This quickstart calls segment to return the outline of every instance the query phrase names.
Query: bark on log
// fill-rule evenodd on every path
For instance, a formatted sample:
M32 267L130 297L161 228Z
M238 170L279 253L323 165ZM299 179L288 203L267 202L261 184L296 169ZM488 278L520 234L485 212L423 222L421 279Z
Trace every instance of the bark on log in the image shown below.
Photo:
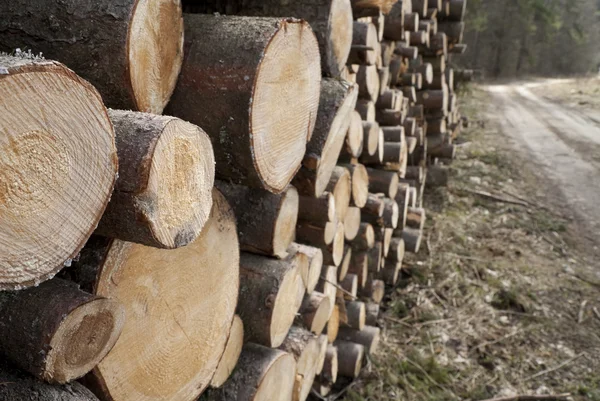
M60 386L47 384L19 370L3 361L0 361L0 400L3 401L19 401L23 400L34 401L99 401L87 388L76 382Z
M278 347L283 341L293 323L296 314L300 308L305 288L300 274L299 261L297 255L281 261L247 253L242 253L240 259L240 299L238 303L238 312L245 326L247 340L259 344L271 347Z
M406 28L405 23L405 8L402 1L397 1L392 7L389 13L385 17L385 22L383 35L386 39L394 41L398 41L404 39L404 32Z
M292 326L286 338L279 348L293 356L296 362L296 368L295 377L292 395L292 401L304 401L309 395L317 371L321 348L318 339L315 335L304 329Z
M211 388L220 388L228 380L236 366L240 356L244 342L244 329L242 319L237 315L235 315L229 332L226 346L220 361L210 384Z
M339 229L338 226L340 224L337 219L332 222L299 222L296 228L296 240L300 243L304 243L316 247L320 247L324 244L328 245L333 242Z
M215 153L217 177L278 193L285 189L299 168L315 124L319 102L321 75L320 59L317 41L308 24L304 21L276 18L263 18L194 14L187 14L185 20L185 40L186 54L180 78L168 108L168 113L201 126L211 138Z
M0 3L0 51L10 52L17 48L31 49L36 54L42 52L44 56L63 62L96 87L107 105L114 108L145 111L160 114L171 97L180 71L183 57L183 22L180 2L171 0L145 1L134 0L64 1L42 0L33 2L26 0L13 0Z
M384 281L380 280L373 279L374 273L371 273L367 281L367 284L361 293L361 296L367 298L371 301L377 304L381 303L382 300L385 294L385 285Z
M297 253L305 255L308 263L302 264L299 266L307 266L307 268L300 271L301 277L305 287L306 287L306 293L311 294L315 289L318 283L323 263L323 256L322 252L319 248L295 243L292 243L288 250L288 254L293 255Z
M427 171L427 175L426 186L429 188L444 187L448 186L449 178L450 174L450 170L444 166L434 165L429 167Z
M356 64L375 65L377 58L377 53L376 49L379 45L378 34L377 29L373 23L354 21L352 31L352 47L348 60L350 64Z
M404 114L402 110L387 110L379 109L376 113L376 119L378 123L382 126L395 126L402 125L403 119Z
M379 277L387 284L391 286L395 286L397 282L401 268L401 263L392 262L390 261L386 261L384 266L379 273Z
M409 207L408 209L406 225L407 227L416 229L417 230L422 231L424 227L426 219L426 214L425 209L419 208Z
M52 277L75 258L96 227L109 200L117 174L117 157L112 126L106 110L96 90L63 65L52 61L0 55L0 97L2 101L0 107L0 196L0 290L14 290L34 286ZM0 26L9 22L6 1L0 5L3 10ZM19 10L27 10L38 5L28 5L24 2Z
M356 106L356 110L360 115L363 122L364 123L375 123L376 110L375 103L372 101L364 99L358 99ZM367 135L366 128L363 124L364 135ZM363 150L364 152L367 148L363 146Z
M102 399L117 401L136 399L157 399L188 400L198 396L210 382L224 350L234 314L239 292L239 249L233 213L225 199L217 190L213 190L213 206L210 217L198 239L188 246L172 250L163 250L126 242L98 237L86 245L78 263L65 272L69 277L81 284L82 288L99 296L111 297L125 306L127 319L122 334L113 349L86 379L89 386ZM156 377L165 379L157 385Z
M396 173L368 168L367 170L369 177L369 188L371 193L382 193L386 196L393 199L398 191L398 176Z
M380 329L376 327L369 326L365 326L362 330L358 330L350 328L345 327L341 327L338 336L340 340L346 341L362 345L364 346L365 350L368 354L372 354L376 352L379 343L380 337Z
M334 343L338 350L338 375L339 375L353 379L357 378L360 373L365 352L364 346L350 342L340 340L336 340Z
M225 197L234 211L237 221L237 225L240 247L244 251L282 258L287 255L287 250L294 238L298 214L299 202L298 194L295 188L290 186L282 193L276 195L264 190L232 184L216 180L215 185Z
M380 309L380 305L375 303L367 303L366 306L366 325L371 326L376 326L379 315Z
M376 273L380 271L381 266L383 257L383 244L381 241L377 241L373 247L373 248L367 251L367 268L368 272ZM363 287L367 284L366 283L361 286Z
M176 118L129 111L109 110L109 115L115 129L117 150L119 161L119 175L114 192L97 229L97 234L154 247L170 249L185 246L196 239L208 219L212 205L212 192L215 170L212 146L206 133L196 126Z
M345 232L343 223L337 223L336 229L333 240L330 244L320 244L318 247L322 250L323 256L323 263L328 265L339 266L342 262L344 255L344 246Z
M352 274L357 276L359 288L363 288L366 283L368 272L368 262L369 264L368 255L368 251L362 251L360 252L353 252L351 260L348 269L348 274Z
M346 300L352 300L356 299L358 291L358 277L354 274L347 274L343 280L340 283L341 288L344 290L343 295Z
M374 156L374 159L380 161L378 155L379 148L380 128L379 124L376 122L363 122L364 132L364 150L361 159L373 160L373 158L369 158L368 156Z
M308 330L317 335L320 335L326 327L327 323L333 312L333 307L329 296L317 291L313 291L310 295L305 296L300 310L302 323Z
M340 321L339 322L340 313L338 305L334 305L332 315L329 320L326 327L326 332L330 345L334 342L337 337L339 329Z
M336 217L335 200L333 194L329 193L325 193L321 197L317 198L305 196L300 196L299 201L298 220L310 222L330 222L335 221Z
M344 232L346 241L352 241L357 236L360 229L361 219L361 212L360 208L356 207L349 207L344 220Z
M366 314L365 303L357 301L346 302L346 317L345 322L340 329L347 326L358 330L362 330L365 326Z
M404 256L405 252L405 248L404 239L395 237L391 240L389 256L388 255L387 260L398 263L402 263Z
M356 85L343 81L332 79L324 79L321 84L321 92L318 112L316 116L316 123L313 136L308 145L302 163L302 167L293 182L302 195L317 197L322 195L328 183L344 143L344 139L350 123L350 116L355 107L358 94L358 89ZM288 85L288 81L283 80Z
M370 249L374 246L375 238L374 230L372 225L368 223L361 223L358 234L355 238L351 243L351 246L356 250L366 250Z
M339 221L343 222L350 203L352 192L351 174L349 170L340 166L336 166L333 170L328 184L325 188L326 191L333 194L334 198L336 216Z
M465 22L454 22L450 21L448 22L441 22L438 27L439 31L444 33L447 35L449 43L454 44L458 44L462 42L465 28Z
M405 141L403 142L388 142L384 143L384 151L382 161L384 163L393 163L398 164L401 162L403 149L407 146Z
M209 401L290 401L292 397L296 375L296 363L293 356L283 351L251 343L244 345L235 370L227 382L219 389L212 390L202 397Z
M320 374L320 378L321 380L331 384L335 383L337 381L338 369L338 361L337 348L332 345L328 345L327 347L324 364L323 368Z
M377 101L376 107L379 109L384 109L399 110L402 104L403 96L402 92L398 90L392 90L386 89L380 95Z
M361 65L357 73L357 83L359 87L359 97L373 102L376 102L379 95L381 85L378 72L377 67L373 65Z
M14 365L47 382L63 384L82 377L95 367L113 347L120 335L125 321L125 309L116 301L82 292L75 283L56 278L43 283L37 287L15 292L10 291L0 292L0 354L12 361Z

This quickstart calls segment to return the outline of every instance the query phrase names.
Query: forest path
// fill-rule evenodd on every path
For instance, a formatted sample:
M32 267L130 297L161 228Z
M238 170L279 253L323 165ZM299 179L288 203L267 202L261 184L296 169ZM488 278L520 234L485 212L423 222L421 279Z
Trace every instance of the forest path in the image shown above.
M548 179L547 186L549 202L558 196L567 201L572 217L582 224L588 233L595 237L600 229L600 128L598 120L595 115L551 102L538 96L528 89L528 84L514 84L510 85L497 85L485 87L491 96L496 116L499 120L504 133L515 141L519 150L526 152L529 160L538 165Z

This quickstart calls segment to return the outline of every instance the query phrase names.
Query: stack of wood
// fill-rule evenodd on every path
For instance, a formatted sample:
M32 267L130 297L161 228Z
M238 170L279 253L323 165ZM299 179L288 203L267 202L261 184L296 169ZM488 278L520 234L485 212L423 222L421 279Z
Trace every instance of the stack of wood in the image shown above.
M454 26L463 19L465 0L434 1L402 0L186 0L106 0L77 5L51 0L11 0L0 4L0 49L15 55L0 57L0 119L0 243L6 251L0 255L0 357L11 362L0 367L0 399L22 399L30 388L43 400L198 400L261 400L304 401L312 393L325 398L341 382L355 379L379 340L378 313L386 289L396 285L405 251L418 252L424 227L423 188L438 159L449 159L460 116L445 63L450 53L462 48ZM37 52L68 65L36 57ZM35 52L12 51L20 45ZM437 31L444 24L451 26L445 34ZM77 379L92 392L72 382Z

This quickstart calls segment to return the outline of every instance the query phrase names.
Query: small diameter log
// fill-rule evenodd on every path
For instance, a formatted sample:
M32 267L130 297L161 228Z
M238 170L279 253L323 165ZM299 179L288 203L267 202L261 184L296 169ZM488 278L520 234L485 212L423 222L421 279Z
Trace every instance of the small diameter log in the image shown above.
M374 156L375 160L379 161L378 153L379 149L380 127L378 123L374 122L363 122L364 132L364 143L363 152L360 159L371 160L374 159L367 156Z
M358 277L354 274L347 274L343 280L340 283L341 288L344 290L343 295L346 300L352 300L356 299L358 291Z
M405 180L413 180L417 183L422 183L425 176L425 169L421 166L407 166L406 173L404 177Z
M385 90L379 97L376 104L376 109L386 109L397 110L401 107L402 103L403 96L401 91L396 90Z
M351 260L348 269L348 274L354 274L358 279L358 287L363 288L366 283L367 278L368 274L368 252L362 251L364 252L353 252Z
M419 48L414 46L409 46L404 45L396 47L395 53L405 58L410 60L414 60L418 58ZM416 86L417 84L417 79L416 74L412 74L416 77L407 78L411 81L407 81L403 78L403 85Z
M424 227L426 219L426 213L424 208L419 208L409 207L407 213L407 217L406 226L412 228L422 231Z
M380 280L374 280L370 277L365 288L361 292L361 296L368 298L371 301L377 304L381 303L382 300L385 294L385 285L384 281Z
M359 112L353 111L351 115L351 121L346 135L345 148L346 151L351 157L358 158L363 151L364 133L361 116Z
M216 180L215 184L230 204L236 216L240 246L242 250L269 256L284 257L287 253L287 249L294 239L299 207L299 198L296 189L290 185L283 193L276 195L264 190L232 184Z
M353 250L350 246L345 246L343 259L341 263L338 267L338 282L339 282L345 278L348 272L349 267L351 262Z
M338 350L338 375L354 379L357 378L362 367L362 363L365 353L365 349L363 345L358 344L341 340L336 340L334 344Z
M164 250L121 241L97 237L87 244L78 262L64 273L82 285L84 289L96 295L114 299L125 306L127 318L121 336L111 351L85 380L102 399L121 401L136 399L190 399L199 395L211 381L225 348L239 294L239 248L233 212L220 192L213 189L213 206L210 217L198 239L187 246L173 250ZM160 386L156 386L156 377L165 378Z
M77 255L95 229L110 198L117 174L117 156L112 125L98 92L88 83L61 64L50 61L0 55L0 99L0 110L0 222L0 290L15 290L33 286L51 278ZM0 7L3 11L0 26L9 22L9 3L3 2ZM38 3L16 2L25 9L38 8Z
M345 164L339 165L344 168L350 171L351 175L352 191L352 195L350 205L360 208L364 207L366 203L368 195L368 187L369 183L367 169L361 164L358 163L354 164Z
M286 338L279 348L293 356L296 361L296 371L292 397L292 401L304 401L309 395L315 376L317 372L321 349L318 337L303 328L292 326Z
M378 123L382 126L397 126L402 124L404 114L402 110L378 109L376 113L376 119Z
M393 262L400 263L404 260L405 248L404 240L401 238L394 237L396 238L392 238L390 246L390 251L388 255L387 259Z
M403 150L406 146L406 141L402 142L384 142L384 149L382 161L384 163L388 163L397 164L401 163Z
M463 21L465 17L467 1L465 0L449 0L449 10L447 18L452 21Z
M393 41L401 41L404 37L405 25L404 21L405 9L403 2L399 1L395 2L390 11L385 17L384 24L383 35L385 39Z
M99 401L92 392L77 382L60 386L45 383L22 371L2 360L0 366L0 400L5 401L19 401L23 400L42 401Z
M306 290L307 294L311 294L317 286L320 277L320 273L323 265L323 258L322 251L318 248L301 244L292 243L287 254L294 255L298 253L306 256L308 263L304 264L301 263L300 266L307 266L307 269L301 269L300 274Z
M386 41L381 42L381 51L382 65L385 67L389 67L389 66L394 55L396 44L394 41L384 40ZM385 80L386 85L389 85L389 70L388 68L385 68L384 74L387 73L388 75L388 79ZM380 76L382 72L380 69Z
M317 291L313 291L310 295L305 295L302 305L300 309L302 323L308 330L317 335L320 335L326 327L327 323L333 312L333 308L332 303L327 295Z
M331 345L336 339L338 334L340 323L340 311L338 305L334 305L333 312L327 324L326 328L326 332L328 340Z
M340 221L343 222L350 203L352 192L351 174L349 170L340 166L336 166L333 170L328 184L325 189L327 192L332 193L334 197L336 218Z
M377 242L382 244L382 257L385 258L388 256L390 246L392 237L395 229L380 227L375 233L375 239Z
M416 88L414 87L406 87L401 89L404 97L408 99L411 103L415 103L417 100L417 95Z
M362 330L358 330L350 328L344 327L340 328L340 331L338 335L339 340L346 341L362 345L364 346L365 350L368 354L374 354L377 350L380 338L380 329L376 327L369 326L365 326Z
M237 315L235 315L230 329L226 346L216 371L211 381L210 386L213 388L220 388L228 379L236 366L240 356L244 342L244 329L242 319Z
M160 114L170 98L178 78L183 58L183 22L180 2L169 0L142 2L135 0L120 0L116 3L111 0L92 1L85 4L44 0L32 2L25 0L17 0L0 4L0 15L4 16L0 29L0 51L10 52L17 48L30 49L35 53L42 53L46 57L59 60L67 65L97 88L107 106L120 109L136 110ZM52 23L47 19L52 15Z
M417 122L416 118L412 117L407 117L404 123L403 128L404 126L406 136L416 136Z
M366 325L369 326L376 326L379 315L380 309L380 305L375 303L367 303L366 306Z
M337 268L334 266L323 266L319 282L316 288L316 290L322 293L329 299L332 311L336 301L337 289Z
M293 356L281 350L269 348L248 342L243 348L237 365L232 375L220 389L212 390L205 395L208 401L287 401L291 400L296 379L296 363Z
M401 263L394 262L390 261L386 261L384 266L381 270L379 274L380 279L384 281L387 285L394 286L396 285L401 268Z
M383 193L388 197L393 199L398 191L398 176L396 173L368 168L367 170L369 178L369 189L371 193Z
M363 99L358 99L356 106L356 110L360 115L363 122L375 122L376 113L376 109L375 102L369 100ZM363 150L366 149L363 145Z
M352 45L348 59L348 64L359 64L372 65L376 64L378 52L377 49L379 46L378 34L376 26L369 22L363 22L355 21L352 30L353 35L352 40Z
M359 98L365 99L369 101L376 102L378 98L380 91L380 87L381 83L379 77L378 71L376 66L371 66L361 65L357 73L357 83L359 87Z
M299 243L303 243L320 248L323 244L327 245L333 243L339 229L337 225L342 224L337 221L327 222L320 221L314 222L308 222L300 221L296 228L296 239Z
M84 376L98 364L113 347L120 335L125 321L125 309L116 301L82 292L75 283L59 279L53 279L36 287L17 292L6 291L0 293L0 353L18 367L47 382L63 384Z
M368 223L361 223L359 229L358 233L354 240L351 242L351 246L356 250L366 250L370 249L374 246L375 238L374 230L372 225Z
M328 339L326 335L323 334L318 336L319 350L319 358L317 364L317 374L321 373L324 367L326 355L328 344Z
M427 173L426 186L429 188L445 187L448 186L449 179L450 175L450 169L444 166L437 165L433 165L428 168Z
M407 153L410 155L414 152L418 144L418 139L415 137L407 137Z
M298 256L294 256L285 260L277 260L242 252L240 259L240 299L238 305L238 312L244 323L247 340L270 347L278 347L283 341L293 323L296 314L300 308L305 288L300 273Z
M400 214L399 213L399 206L395 201L391 199L385 198L384 201L384 211L381 217L382 226L389 229L393 229L397 228Z
M409 252L415 253L419 253L422 237L422 231L411 228L405 228L402 232L402 237L404 241L405 245L405 250Z
M324 382L333 384L337 381L338 371L338 360L337 347L332 345L328 345L326 351L325 359L323 368L320 374L320 379Z
M426 134L427 135L445 134L447 131L447 120L444 118L437 118L435 119L428 119L427 129Z
M351 241L355 239L359 232L361 223L361 212L360 208L356 207L349 207L344 220L344 225L345 241Z
M377 241L373 247L373 248L367 251L367 268L368 272L376 273L379 272L382 263L381 262L383 258L383 244L381 241ZM366 283L361 286L364 287Z
M196 239L208 219L212 205L212 190L215 172L213 152L209 137L198 127L176 118L129 111L109 110L109 115L115 129L117 150L119 159L119 176L110 202L97 228L97 234L155 247L171 249L187 245Z
M384 204L383 200L384 196L380 194L374 194L370 193L368 196L367 202L361 211L362 211L363 215L370 215L376 217L381 217L383 213L384 208Z
M417 93L418 103L423 105L425 109L434 110L447 110L448 106L448 92L444 90L424 90Z
M186 55L178 83L168 108L168 113L196 124L206 130L212 141L215 153L217 177L278 193L285 189L298 170L306 151L306 145L314 129L318 110L321 78L320 56L317 41L308 23L304 21L278 18L263 18L197 14L187 14L185 20Z
M335 221L336 217L335 199L332 193L325 193L318 198L306 196L300 196L299 199L298 220L310 222L330 222Z
M345 137L351 120L350 116L355 107L358 94L358 89L356 85L335 79L324 79L321 84L321 92L318 112L316 116L316 123L313 135L307 146L301 168L293 182L302 195L317 197L321 196L329 182L332 173L343 146Z
M450 44L458 44L462 42L465 28L465 22L459 22L450 21L444 22L439 23L438 27L438 31L446 34Z
M382 127L382 128L384 135L384 139L386 143L391 142L404 142L405 140L405 131L404 127L400 126L397 126L393 127Z
M362 330L365 326L366 314L365 304L362 302L356 301L346 302L346 319L341 320L346 322L341 327L349 327L354 328L358 330Z

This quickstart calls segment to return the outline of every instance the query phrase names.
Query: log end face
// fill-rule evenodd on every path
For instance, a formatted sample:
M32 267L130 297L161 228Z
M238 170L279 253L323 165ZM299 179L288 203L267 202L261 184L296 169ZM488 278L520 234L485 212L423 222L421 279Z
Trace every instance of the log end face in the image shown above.
M211 381L211 387L218 388L222 386L227 380L233 371L237 363L243 347L244 341L244 331L242 319L237 315L235 315L229 334L229 336L225 350L222 356L217 369Z
M369 190L368 192L369 186L368 187L369 180L367 170L365 166L361 164L357 164L354 168L352 179L352 193L353 201L355 206L361 208L365 206L367 201Z
M332 76L339 76L346 64L351 49L353 33L353 14L350 0L332 0L329 18L327 40L328 38L327 48L327 54L330 59L326 61L330 64L328 73Z
M266 48L255 79L250 114L251 151L255 169L266 190L279 194L286 188L298 170L306 151L306 145L314 130L319 102L321 75L320 56L317 40L309 25L305 21L281 20L277 31Z
M132 17L128 41L128 55L130 80L135 103L139 111L161 114L174 91L183 61L184 26L181 5L179 0L157 0L153 1L138 1Z
M46 368L43 375L44 381L63 384L82 377L94 368L110 351L118 340L125 322L125 308L116 301L103 298L97 298L78 307L64 319L50 341L50 350L46 358Z
M251 401L291 401L296 377L296 362L293 356L287 353L281 352L279 356L271 365L262 377L255 394Z
M332 313L332 303L329 298L328 294L319 305L314 315L310 329L311 332L317 335L321 334L325 328Z
M295 238L295 230L298 217L299 201L299 196L297 190L293 187L290 186L282 197L278 216L275 223L273 239L273 253L275 256L282 257L286 255L288 248Z
M315 253L310 261L308 275L306 284L307 292L309 294L314 291L317 285L320 278L320 275L323 264L323 254L321 249L315 247Z
M277 347L281 345L285 339L294 321L296 315L301 305L305 288L296 262L293 262L296 266L288 270L283 279L274 302L270 328L270 347Z

